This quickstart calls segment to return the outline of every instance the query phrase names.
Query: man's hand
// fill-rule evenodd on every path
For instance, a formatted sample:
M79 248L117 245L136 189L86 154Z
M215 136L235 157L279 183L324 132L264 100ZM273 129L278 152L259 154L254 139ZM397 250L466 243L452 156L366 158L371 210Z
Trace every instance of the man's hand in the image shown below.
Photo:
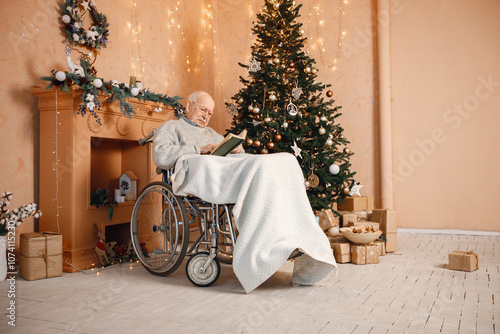
M211 143L212 144L208 144L204 146L201 146L200 149L200 153L203 154L208 154L212 153L217 146L217 144Z
M234 149L230 152L233 154L236 154L241 153L241 152L243 148L242 144L239 145Z

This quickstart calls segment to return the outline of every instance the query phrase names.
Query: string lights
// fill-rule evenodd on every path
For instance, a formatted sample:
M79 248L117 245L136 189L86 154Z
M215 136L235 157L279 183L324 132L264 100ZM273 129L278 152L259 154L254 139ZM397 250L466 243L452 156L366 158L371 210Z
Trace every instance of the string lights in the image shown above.
M56 185L55 194L55 198L52 200L55 201L56 207L56 219L57 233L60 234L59 217L60 208L63 208L59 204L59 167L58 144L58 136L60 132L59 129L59 115L60 113L58 109L58 89L55 89L55 103L56 107L55 116L55 151L52 152L55 156L55 168L52 169L55 171L55 181Z

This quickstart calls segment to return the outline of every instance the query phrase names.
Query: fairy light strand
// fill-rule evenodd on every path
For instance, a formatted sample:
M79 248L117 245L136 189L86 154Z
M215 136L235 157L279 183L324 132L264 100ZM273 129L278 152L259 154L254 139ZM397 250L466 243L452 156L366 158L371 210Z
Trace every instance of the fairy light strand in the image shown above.
M53 169L55 172L56 189L55 190L55 198L52 200L56 202L56 219L57 233L60 234L59 217L60 208L59 201L59 166L58 145L59 123L58 99L58 95L57 93L58 89L56 87L55 92L55 103L56 107L55 114L55 152L54 150L55 158L55 168Z

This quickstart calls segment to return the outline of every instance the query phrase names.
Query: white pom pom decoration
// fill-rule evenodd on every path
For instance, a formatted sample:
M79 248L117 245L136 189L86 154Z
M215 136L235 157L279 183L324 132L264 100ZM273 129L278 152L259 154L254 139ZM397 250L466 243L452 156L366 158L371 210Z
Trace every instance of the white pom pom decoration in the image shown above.
M65 72L61 71L57 71L59 72L56 72L55 77L58 81L64 81L66 79L66 75Z
M93 83L96 88L98 88L102 87L103 83L102 80L97 78L98 79L94 79Z
M132 96L137 96L139 93L139 89L136 87L132 88L130 91Z
M71 17L68 15L64 15L62 18L63 23L68 24L71 22Z

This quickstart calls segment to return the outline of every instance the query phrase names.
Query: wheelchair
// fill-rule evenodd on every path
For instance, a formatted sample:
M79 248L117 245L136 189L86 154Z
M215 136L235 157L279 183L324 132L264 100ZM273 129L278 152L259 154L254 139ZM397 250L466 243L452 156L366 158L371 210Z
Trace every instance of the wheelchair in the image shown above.
M166 170L156 169L163 177L163 182L151 182L139 194L132 211L130 227L132 244L139 260L146 270L155 275L167 276L175 272L182 263L185 257L189 256L186 266L186 273L190 282L197 286L204 287L210 286L218 279L221 269L219 262L231 264L237 233L232 212L233 204L227 204L223 205L208 203L194 196L178 196L174 194L170 180L173 170ZM200 234L196 241L190 244L189 235L193 225ZM149 135L139 140L139 144L143 146L149 143L156 132L153 130Z

